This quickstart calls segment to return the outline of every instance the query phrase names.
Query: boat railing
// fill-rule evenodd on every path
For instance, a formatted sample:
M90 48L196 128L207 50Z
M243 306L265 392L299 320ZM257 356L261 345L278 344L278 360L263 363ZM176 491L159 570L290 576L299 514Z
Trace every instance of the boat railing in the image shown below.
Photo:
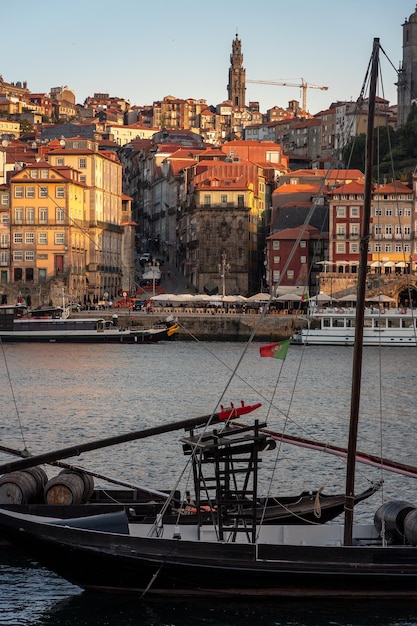
M390 308L380 307L366 307L365 312L366 315L391 315L389 316L413 315L417 316L417 309L406 307ZM308 313L310 317L316 315L350 315L355 314L356 310L355 307L346 307L342 306L326 307L311 306Z

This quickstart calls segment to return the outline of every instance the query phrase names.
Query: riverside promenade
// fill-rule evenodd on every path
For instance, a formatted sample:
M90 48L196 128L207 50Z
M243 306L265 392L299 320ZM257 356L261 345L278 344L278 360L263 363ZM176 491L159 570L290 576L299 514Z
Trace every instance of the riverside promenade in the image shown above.
M301 319L295 315L281 315L269 313L262 318L257 307L247 307L245 314L232 307L225 308L217 307L206 309L204 307L178 306L169 307L159 306L155 303L152 314L142 311L133 311L123 307L99 312L100 316L111 319L116 313L119 326L124 327L133 326L147 328L164 320L171 315L180 324L180 331L175 336L178 340L187 341L248 341L255 331L254 340L265 342L279 341L290 337L295 331L304 325ZM194 294L195 290L188 284L186 278L172 265L168 264L163 267L161 286L166 294L180 294L189 293ZM148 291L144 297L149 297L153 294Z

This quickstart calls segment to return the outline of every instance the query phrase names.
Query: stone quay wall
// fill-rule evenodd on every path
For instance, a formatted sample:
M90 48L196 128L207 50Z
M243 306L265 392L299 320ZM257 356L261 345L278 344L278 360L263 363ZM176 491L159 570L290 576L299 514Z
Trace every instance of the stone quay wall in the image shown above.
M173 315L180 325L180 331L175 336L178 340L185 341L193 340L206 341L226 341L243 342L248 341L255 330L254 341L269 342L279 341L290 337L296 329L303 326L303 319L294 315L283 315L267 314L261 319L260 314L234 314L217 312L216 314L196 313L182 313ZM167 314L150 314L134 312L129 313L122 309L116 309L108 312L99 311L100 316L111 318L116 313L118 317L118 324L125 327L132 326L148 328L157 323L165 320ZM89 315L98 314L98 312L92 311ZM76 315L81 316L82 312Z

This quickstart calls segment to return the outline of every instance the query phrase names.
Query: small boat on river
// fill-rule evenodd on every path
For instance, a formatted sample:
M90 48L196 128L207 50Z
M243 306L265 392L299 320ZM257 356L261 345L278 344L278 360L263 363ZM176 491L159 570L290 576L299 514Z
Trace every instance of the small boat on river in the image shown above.
M306 345L338 345L351 346L355 344L356 308L346 308L341 306L321 308L314 305L310 308L307 318L307 323L305 327L298 330L292 337L292 343ZM367 307L365 311L363 335L363 346L400 346L417 347L417 311L409 308L392 308Z
M68 309L56 307L46 307L30 310L24 305L0 305L0 340L4 342L31 342L84 343L142 343L147 344L169 339L179 330L178 324L170 318L150 328L143 329L125 328L119 325L117 315L110 320L99 317L70 317Z

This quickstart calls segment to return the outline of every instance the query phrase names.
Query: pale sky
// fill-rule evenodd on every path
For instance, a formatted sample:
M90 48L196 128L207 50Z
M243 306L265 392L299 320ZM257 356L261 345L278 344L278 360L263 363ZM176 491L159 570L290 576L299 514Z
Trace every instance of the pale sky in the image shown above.
M208 104L215 105L227 99L227 86L232 42L237 32L241 41L247 79L299 83L302 77L307 83L329 87L328 91L307 89L307 109L314 114L338 100L356 100L360 92L375 37L379 37L383 49L394 67L381 55L383 91L378 94L396 104L396 71L402 58L402 24L415 11L416 2L412 0L306 0L264 0L258 3L247 0L212 0L204 3L188 0L135 0L120 2L105 0L21 0L2 3L1 13L3 26L0 41L0 73L6 82L26 81L31 92L49 92L51 88L66 85L75 91L77 103L82 103L89 96L101 92L129 100L132 105L148 105L169 95L179 98L206 99ZM259 101L262 112L275 105L285 107L292 98L301 101L300 88L247 84L246 101Z

